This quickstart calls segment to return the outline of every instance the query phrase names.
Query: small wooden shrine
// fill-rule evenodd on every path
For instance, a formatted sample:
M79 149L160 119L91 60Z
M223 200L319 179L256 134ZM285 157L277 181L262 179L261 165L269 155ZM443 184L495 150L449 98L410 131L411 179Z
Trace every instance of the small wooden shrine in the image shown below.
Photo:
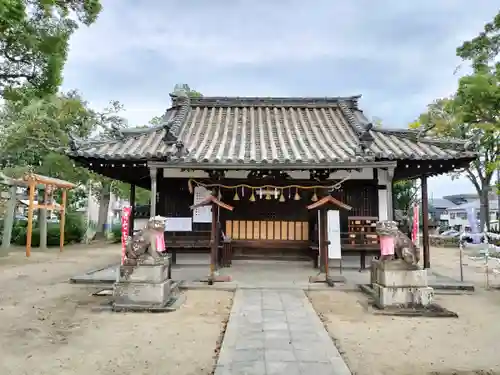
M31 254L31 245L33 225L33 214L35 209L55 210L59 210L60 214L60 219L59 223L60 227L60 250L62 253L64 246L65 216L66 208L67 190L76 187L75 184L62 180L32 173L28 173L23 178L23 180L27 185L29 191L27 224L26 243L26 255L28 258ZM38 185L44 186L44 195L43 204L35 203L35 193ZM60 204L56 204L53 196L56 189L62 189Z
M217 253L231 259L215 259L220 264L230 264L233 258L263 257L273 259L312 258L317 263L319 253L324 254L322 236L340 238L334 249L337 254L360 254L363 268L365 254L378 253L377 238L370 229L373 221L393 218L392 185L397 179L422 179L424 265L430 267L427 222L427 178L466 166L478 156L469 145L459 140L429 138L423 131L375 128L357 105L360 96L323 98L306 98L212 97L190 98L182 90L172 94L172 104L163 117L163 123L157 127L117 130L100 139L86 142L73 138L68 155L79 163L102 175L151 190L150 215L161 215L169 218L165 232L167 247L175 256L176 251L209 251L218 243L230 244L231 250ZM319 228L322 209L338 211L338 225ZM214 224L217 229L217 242L213 237Z

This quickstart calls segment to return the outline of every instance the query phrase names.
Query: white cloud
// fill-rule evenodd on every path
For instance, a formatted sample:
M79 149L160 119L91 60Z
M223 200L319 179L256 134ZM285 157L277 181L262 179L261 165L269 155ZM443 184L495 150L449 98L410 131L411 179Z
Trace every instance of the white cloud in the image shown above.
M414 119L435 98L448 95L454 91L458 77L452 73L460 62L455 56L455 49L461 41L475 36L498 10L498 0L486 0L471 6L470 0L423 0L416 2L392 0L360 0L352 1L316 0L312 2L297 0L263 1L235 0L180 0L160 1L105 0L99 20L89 28L81 28L73 38L65 74L64 88L81 88L85 97L95 106L103 108L110 99L122 101L127 110L125 114L132 125L144 124L152 117L163 113L169 102L168 94L176 83L187 83L206 95L264 96L364 94L362 104L368 115L380 117L386 125L402 127ZM441 178L430 184L439 189Z

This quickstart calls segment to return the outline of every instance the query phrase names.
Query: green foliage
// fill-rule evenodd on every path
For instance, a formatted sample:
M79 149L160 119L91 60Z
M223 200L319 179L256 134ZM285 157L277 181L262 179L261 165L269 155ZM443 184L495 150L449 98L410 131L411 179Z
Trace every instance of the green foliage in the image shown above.
M481 226L489 225L488 204L488 192L492 183L494 172L500 168L500 64L498 60L500 49L500 11L492 21L486 24L483 31L476 37L469 41L465 41L457 50L457 55L463 59L472 62L473 73L460 78L457 93L447 98L438 99L429 105L426 112L421 115L418 121L409 126L414 128L423 126L430 134L440 138L457 138L467 142L472 142L480 157L462 172L473 184L481 199Z
M122 235L121 226L119 225L113 225L111 229L112 239L113 243L117 243L121 242L121 233Z
M486 23L482 32L480 32L478 36L469 41L465 41L461 46L457 48L457 55L464 60L471 61L476 72L482 70L487 66L490 66L495 63L495 59L500 53L500 10L491 22Z
M65 244L77 243L81 242L84 238L86 230L86 227L80 214L74 213L67 213L65 225ZM16 221L13 227L12 234L12 243L19 246L26 246L27 226L27 221ZM59 224L53 223L49 223L47 227L47 246L50 247L59 246L60 242L60 229ZM40 247L40 231L36 222L33 223L32 240L32 247Z
M412 204L415 200L418 192L418 188L414 181L406 180L398 181L393 185L394 209L400 210L406 214L410 209Z
M86 25L93 24L101 10L100 0L0 0L0 94L11 99L17 96L17 88L28 82L38 96L56 93L62 81L62 72L67 56L69 38L79 25L78 21Z

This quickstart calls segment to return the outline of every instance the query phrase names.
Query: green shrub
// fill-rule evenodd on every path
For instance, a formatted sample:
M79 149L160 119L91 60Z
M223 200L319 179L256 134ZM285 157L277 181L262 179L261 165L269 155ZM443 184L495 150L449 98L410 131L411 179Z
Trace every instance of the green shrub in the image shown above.
M454 247L458 248L459 244L459 238L457 237L446 237L435 235L436 236L430 235L429 238L430 246L437 247Z
M81 214L75 213L66 213L65 230L65 243L78 243L83 241L85 237L86 231L86 226L83 218Z
M84 238L86 229L82 216L76 213L66 213L64 241L65 244L81 242ZM19 246L26 246L27 225L27 221L19 221L14 224L12 232L12 243ZM60 242L60 228L59 223L48 223L47 228L47 247L59 246ZM33 226L31 244L32 242L32 247L40 247L40 231L37 222L33 222Z
M122 234L121 225L113 225L111 229L112 238L112 242L117 243L121 242L121 236Z

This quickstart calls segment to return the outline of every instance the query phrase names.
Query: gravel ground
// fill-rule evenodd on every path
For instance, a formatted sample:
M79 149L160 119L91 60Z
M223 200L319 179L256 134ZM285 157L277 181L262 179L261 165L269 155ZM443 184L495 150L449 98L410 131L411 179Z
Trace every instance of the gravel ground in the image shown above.
M67 375L108 374L188 375L207 374L212 373L217 343L230 312L232 293L217 291L186 291L186 301L178 311L163 314L94 312L91 308L101 302L103 297L92 297L91 293L97 291L95 287L72 285L67 282L70 276L119 261L120 255L119 247L115 246L92 249L80 245L61 254L53 251L33 253L31 259L26 259L19 253L0 259L0 375L42 375L63 374Z
M500 330L498 315L500 311L500 293L480 291L472 295L436 295L436 302L442 306L459 314L459 318L413 318L372 315L367 307L368 297L358 292L326 291L308 293L315 309L324 321L327 328L352 371L358 375L419 375L428 374L465 375L482 374L495 375L500 374L500 363L498 353Z
M431 257L431 268L440 274L460 280L460 251L456 248L441 248L433 247L430 249ZM474 283L477 287L486 287L486 266L484 260L474 260L469 257L477 254L477 250L466 248L463 253L463 271L464 281ZM495 287L500 287L500 262L494 258L490 258L488 270L489 278L489 285Z

